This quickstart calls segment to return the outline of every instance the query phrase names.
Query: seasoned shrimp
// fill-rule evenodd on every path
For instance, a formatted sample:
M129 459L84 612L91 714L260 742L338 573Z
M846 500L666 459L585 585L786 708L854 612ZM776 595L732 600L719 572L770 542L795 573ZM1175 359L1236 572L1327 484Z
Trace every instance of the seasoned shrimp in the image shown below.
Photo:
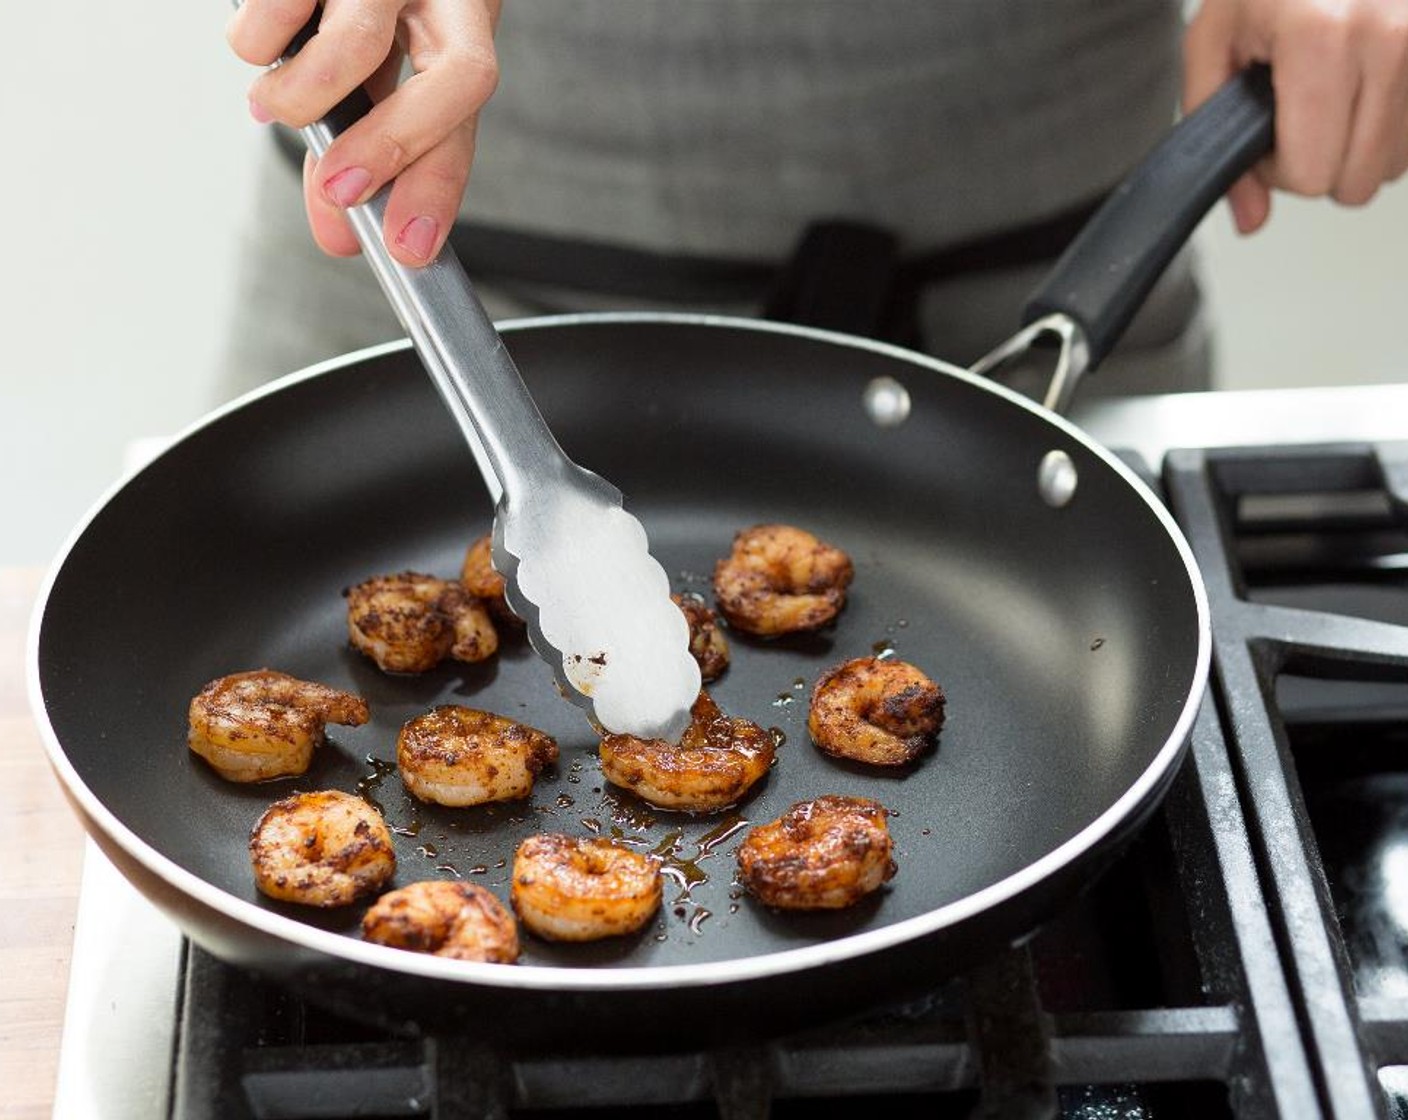
M224 778L243 783L306 772L315 748L324 741L326 721L358 727L370 718L366 701L357 695L267 669L230 674L207 683L190 702L188 713L188 745Z
M849 555L797 527L766 523L740 532L735 536L730 556L717 562L713 579L716 605L732 627L754 635L773 636L791 632L816 630L830 622L845 605L846 591L855 573Z
M374 943L459 960L512 964L520 954L516 920L509 911L489 890L474 884L441 880L417 882L382 895L365 913L362 923L363 938Z
M550 940L585 941L634 932L647 923L659 907L662 895L661 860L656 856L634 851L603 838L575 838L560 834L540 834L524 840L517 850L513 868L511 894L512 904L522 922L535 933Z
M603 736L598 750L606 780L631 790L651 804L671 809L712 810L734 803L768 772L775 759L775 741L772 734L749 720L725 716L706 692L700 692L691 710L691 722L676 745L661 739L647 740L619 733Z
M558 758L558 745L550 735L492 713L456 705L442 705L405 723L397 739L397 762L406 789L422 800L450 806L468 806L493 801L525 798L530 794L535 777Z
M717 679L727 668L730 656L728 644L713 612L699 595L691 594L672 594L672 600L680 607L686 618L689 628L689 650L700 668L702 681L706 683Z
M469 593L483 602L495 620L519 626L523 623L507 604L505 597L505 579L492 566L492 535L486 534L473 542L468 549L463 562L460 580Z
M884 807L871 799L831 795L792 805L778 820L751 829L738 850L738 863L743 884L765 904L786 909L839 909L853 904L894 876L896 870Z
M849 660L823 674L814 687L808 720L808 729L817 746L829 754L878 765L897 766L910 762L932 743L945 719L945 697L941 688L916 667L903 661L866 657Z
M477 662L492 656L498 648L498 637L486 608L458 582L447 581L421 573L409 571L389 576L375 577L346 590L349 636L352 644L386 672L424 673L449 656L464 662Z
M340 791L330 790L293 795L271 804L252 830L249 847L257 888L265 894L276 899L320 907L343 906L382 887L394 874L396 863L390 832L377 810L361 798Z

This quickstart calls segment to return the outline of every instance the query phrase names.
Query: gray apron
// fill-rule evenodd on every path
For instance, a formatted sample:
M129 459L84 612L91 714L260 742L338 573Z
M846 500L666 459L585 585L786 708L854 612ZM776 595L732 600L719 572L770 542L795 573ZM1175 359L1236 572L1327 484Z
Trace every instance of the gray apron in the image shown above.
M1181 4L1172 0L536 0L506 4L496 42L503 78L482 116L476 162L460 216L471 226L532 236L532 267L503 275L465 251L465 264L495 318L578 310L655 309L760 313L763 293L694 297L562 282L554 273L553 239L617 248L649 259L781 267L815 221L857 222L886 232L900 261L952 254L964 267L936 273L911 293L916 346L952 361L969 362L1015 329L1023 300L1055 249L984 254L984 247L1094 204L1171 124L1177 99ZM225 398L276 375L402 334L363 262L327 259L314 248L303 220L296 169L270 145L242 254L240 288L219 394ZM1170 269L1114 356L1083 391L1113 393L1205 388L1209 382L1209 347L1191 260L1185 255ZM1005 373L1027 392L1035 370Z

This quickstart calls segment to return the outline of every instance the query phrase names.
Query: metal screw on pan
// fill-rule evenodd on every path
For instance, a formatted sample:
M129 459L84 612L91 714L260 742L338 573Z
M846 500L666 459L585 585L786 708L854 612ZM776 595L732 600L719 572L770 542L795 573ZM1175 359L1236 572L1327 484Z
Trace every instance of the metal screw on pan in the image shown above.
M872 379L866 386L862 396L862 404L869 418L879 427L897 427L909 418L911 407L911 398L904 385L892 377L883 376Z
M1055 313L1034 321L976 362L971 368L977 375L988 376L1014 358L1028 352L1033 346L1054 336L1059 345L1056 366L1043 401L1043 407L1062 414L1072 401L1076 386L1091 364L1090 348L1079 325L1066 314ZM1053 508L1063 508L1073 499L1079 473L1069 455L1057 448L1042 457L1037 474L1037 487L1042 499Z
M1073 499L1078 481L1078 472L1069 455L1060 449L1053 449L1043 456L1038 469L1038 489L1043 500L1053 508L1063 508Z

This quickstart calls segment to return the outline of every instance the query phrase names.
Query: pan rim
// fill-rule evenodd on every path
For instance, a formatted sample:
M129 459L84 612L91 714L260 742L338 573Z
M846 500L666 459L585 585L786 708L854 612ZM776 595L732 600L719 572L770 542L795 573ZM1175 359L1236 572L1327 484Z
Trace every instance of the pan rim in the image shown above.
M639 323L679 325L784 334L878 353L967 382L1043 419L1113 470L1155 515L1184 564L1197 615L1198 647L1186 700L1168 737L1133 783L1090 823L1035 861L979 891L914 917L813 945L727 960L685 965L525 966L452 961L377 945L316 927L264 908L210 884L151 847L112 813L83 781L58 740L44 702L39 655L43 618L53 589L69 555L94 519L149 463L124 471L77 523L49 565L32 613L26 641L26 682L29 704L51 766L85 818L129 857L187 899L257 933L332 958L427 979L504 988L591 992L652 990L664 987L702 987L746 982L821 967L869 955L930 936L1003 905L1076 862L1132 817L1180 761L1207 686L1211 655L1211 636L1207 592L1192 550L1167 508L1127 465L1073 423L1009 389L942 360L882 342L804 326L714 314L658 312L604 312L530 317L497 324L504 334L530 329ZM275 392L352 365L411 348L404 338L340 355L282 376L204 414L174 436L167 448L178 445L232 412Z

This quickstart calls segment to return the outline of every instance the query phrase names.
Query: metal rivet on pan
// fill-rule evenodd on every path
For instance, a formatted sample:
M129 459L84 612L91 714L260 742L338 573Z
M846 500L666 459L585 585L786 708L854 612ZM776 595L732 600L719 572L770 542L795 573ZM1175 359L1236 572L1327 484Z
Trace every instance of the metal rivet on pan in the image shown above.
M900 382L888 376L881 376L871 380L864 389L862 401L867 414L874 423L882 427L895 427L907 420L911 410L911 400L907 390Z
M1042 458L1038 471L1038 487L1042 499L1052 508L1062 508L1072 500L1078 483L1078 474L1075 466L1068 453L1054 448Z

